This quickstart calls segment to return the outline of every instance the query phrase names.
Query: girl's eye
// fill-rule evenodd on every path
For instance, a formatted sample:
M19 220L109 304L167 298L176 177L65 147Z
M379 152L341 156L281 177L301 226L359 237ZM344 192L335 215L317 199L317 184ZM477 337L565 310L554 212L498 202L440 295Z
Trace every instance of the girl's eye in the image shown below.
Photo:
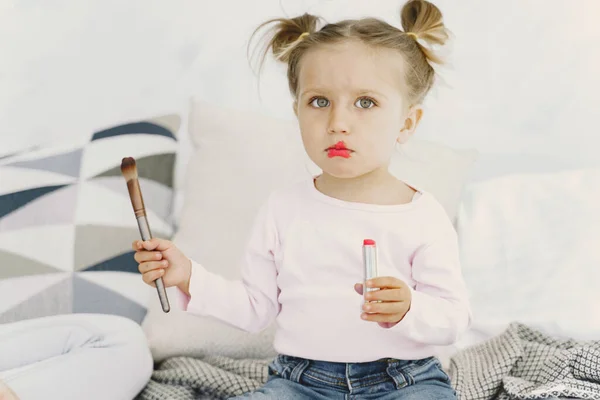
M329 101L326 99L322 97L317 97L319 98L315 98L309 103L313 106L319 108L327 107L329 105Z
M355 104L358 107L367 109L372 107L375 106L375 102L369 98L363 97L364 98L359 98Z

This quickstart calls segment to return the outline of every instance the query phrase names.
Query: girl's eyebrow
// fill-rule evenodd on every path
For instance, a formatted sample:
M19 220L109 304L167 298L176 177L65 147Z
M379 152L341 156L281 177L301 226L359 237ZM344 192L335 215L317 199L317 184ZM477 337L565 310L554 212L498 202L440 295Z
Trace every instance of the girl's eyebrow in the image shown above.
M364 90L359 90L356 95L358 96L367 95L372 95L382 97L385 99L387 99L387 95L386 97L383 93L377 91L366 89Z
M300 93L300 97L304 96L309 93L313 92L317 93L318 92L322 92L324 91L317 88L307 88Z
M380 92L368 89L360 89L355 92L355 96L372 95L381 97L387 100L387 96ZM326 90L317 88L307 88L300 93L300 97L302 97L310 93L323 93L327 92Z

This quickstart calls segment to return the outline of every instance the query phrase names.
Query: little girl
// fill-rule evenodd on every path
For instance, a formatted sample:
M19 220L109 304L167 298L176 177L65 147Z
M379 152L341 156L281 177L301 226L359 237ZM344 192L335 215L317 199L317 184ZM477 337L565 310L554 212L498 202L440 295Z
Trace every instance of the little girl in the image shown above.
M143 280L151 285L160 276L167 286L177 286L185 297L185 309L190 313L214 317L248 332L261 331L275 319L277 324L274 346L279 355L270 366L268 382L257 391L245 394L242 398L281 399L456 399L450 380L435 357L435 346L452 344L471 323L465 286L461 275L455 230L441 205L430 194L396 179L387 169L396 144L408 141L424 113L420 105L435 79L430 62L440 62L421 42L443 44L448 37L438 8L425 0L410 0L401 11L403 31L377 19L347 20L317 28L318 17L310 15L266 22L276 22L267 48L288 65L288 81L306 152L323 173L272 193L257 215L241 267L242 280L229 281L189 259L170 242L158 239L133 243ZM379 276L366 282L371 289L363 303L362 243L367 238L377 242Z

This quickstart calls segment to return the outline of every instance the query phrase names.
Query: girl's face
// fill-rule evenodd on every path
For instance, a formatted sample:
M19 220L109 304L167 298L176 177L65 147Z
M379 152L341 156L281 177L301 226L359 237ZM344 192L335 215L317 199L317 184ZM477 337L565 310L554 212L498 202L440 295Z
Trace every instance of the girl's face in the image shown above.
M414 131L422 112L419 107L411 107L406 100L405 65L403 58L397 51L386 49L373 49L358 41L349 41L340 44L321 46L304 54L300 62L297 96L294 108L299 121L304 147L311 160L322 169L324 173L339 178L353 178L380 170L387 170L396 142L404 143Z

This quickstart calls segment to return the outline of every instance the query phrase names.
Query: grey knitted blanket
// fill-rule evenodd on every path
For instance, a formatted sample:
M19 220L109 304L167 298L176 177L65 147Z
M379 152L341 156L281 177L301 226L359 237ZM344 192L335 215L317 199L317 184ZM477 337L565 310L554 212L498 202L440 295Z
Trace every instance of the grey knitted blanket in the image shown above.
M513 323L504 333L481 344L464 350L456 354L451 360L449 375L457 392L458 400L473 400L548 399L564 397L583 399L600 399L600 341L580 342L572 340L560 340L550 337L519 323Z
M459 352L452 358L449 373L460 400L553 399L563 397L600 400L600 341L580 342L552 338L521 324L514 323L502 334L486 342ZM182 357L171 358L158 365L149 383L136 400L172 400L225 399L259 388L267 379L267 366L272 359L258 360L236 360L219 356L208 356L201 359Z
M212 355L201 359L186 357L178 357L170 358L158 365L152 375L151 380L136 400L200 400L227 399L258 388L266 382L268 372L267 367L273 358L263 360L235 359L220 356Z

